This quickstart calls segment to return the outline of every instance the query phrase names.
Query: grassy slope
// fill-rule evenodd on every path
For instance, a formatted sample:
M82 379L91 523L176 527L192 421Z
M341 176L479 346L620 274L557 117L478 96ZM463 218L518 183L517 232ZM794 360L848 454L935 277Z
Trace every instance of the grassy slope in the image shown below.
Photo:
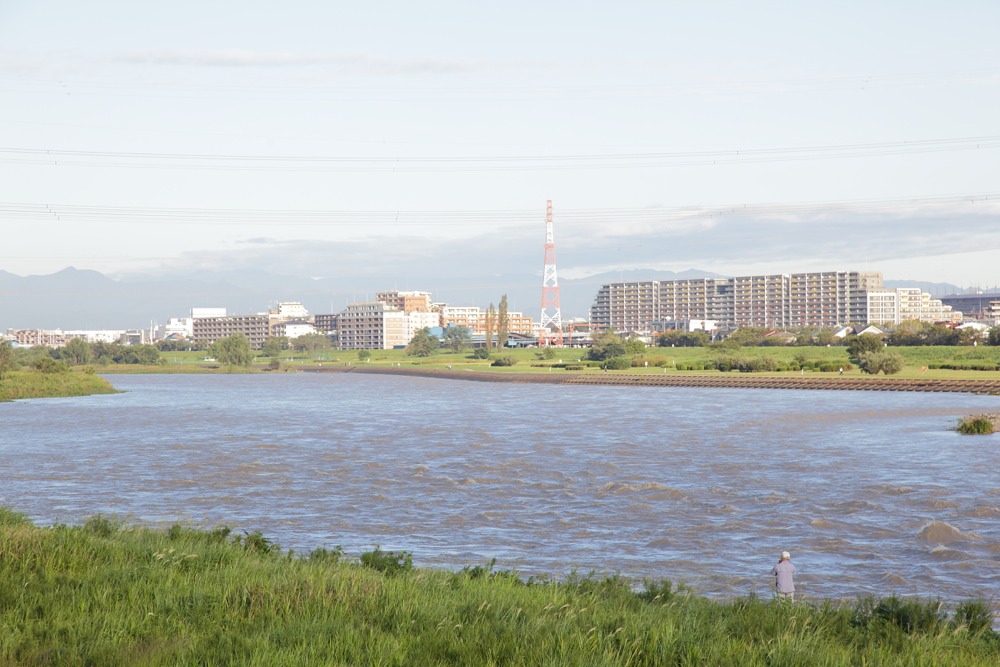
M29 371L17 371L5 375L0 381L0 401L35 398L61 397L116 393L114 387L105 379L95 374L82 372L44 373Z
M141 664L150 665L566 665L764 664L993 665L1000 661L1000 638L988 628L977 631L943 622L909 632L885 618L859 623L857 610L745 599L722 603L672 591L662 582L646 596L633 593L625 581L614 579L525 584L507 573L492 577L486 567L458 573L418 570L389 574L332 558L301 558L246 547L263 541L245 538L239 545L221 531L198 531L177 526L166 532L116 525L97 516L82 527L35 528L18 514L0 508L0 663L7 665Z
M282 370L294 370L302 366L335 365L399 366L433 369L452 369L506 374L517 373L601 373L598 367L569 371L551 366L560 362L571 363L586 357L586 349L554 349L555 356L551 359L544 359L539 349L515 349L493 354L514 357L518 363L511 367L490 367L490 361L473 359L469 349L459 353L440 351L428 357L408 357L403 350L373 350L369 360L360 360L356 351L328 350L311 355L300 352L285 352L280 359ZM641 358L649 362L648 368L641 366L622 371L610 371L621 374L669 373L688 374L715 374L716 370L677 370L678 366L705 363L722 355L754 358L767 356L787 365L801 355L810 361L849 366L845 347L750 347L731 352L721 352L706 348L671 348L649 347ZM934 369L929 366L945 363L968 365L1000 364L1000 347L961 347L927 346L917 347L890 348L904 357L905 368L894 377L933 379L1000 379L1000 371ZM99 373L208 373L263 372L270 358L259 357L251 368L235 368L204 360L204 352L187 353L163 353L164 363L156 366L104 366L99 369ZM808 370L804 374L815 376L833 376L839 373ZM853 377L868 377L855 368L846 371L845 375ZM780 372L760 375L781 375Z

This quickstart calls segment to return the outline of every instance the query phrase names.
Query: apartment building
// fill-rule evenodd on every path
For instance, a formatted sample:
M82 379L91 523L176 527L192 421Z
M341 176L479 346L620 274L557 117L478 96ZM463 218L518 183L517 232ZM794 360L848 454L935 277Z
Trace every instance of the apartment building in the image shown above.
M376 301L384 303L389 306L404 313L419 312L430 312L432 309L431 296L429 292L411 291L394 291L376 292Z
M242 334L247 337L252 349L260 349L271 334L271 323L269 314L213 316L206 317L195 315L192 319L192 336L195 341L208 345L233 334Z
M882 288L882 274L875 272L817 272L815 273L759 275L721 278L615 283L604 285L597 293L591 312L591 321L598 327L640 332L652 330L652 322L705 319L717 321L722 328L753 326L773 328L812 326L832 326L853 321L864 322L867 315L867 301L864 290Z
M943 304L941 300L933 298L930 294L918 288L897 288L897 292L899 296L899 321L916 320L924 322L949 322L958 323L962 321L962 313L953 311L952 307Z
M410 339L407 335L408 325L405 313L380 301L372 301L349 304L338 316L338 348L342 350L370 349L390 349L408 344Z

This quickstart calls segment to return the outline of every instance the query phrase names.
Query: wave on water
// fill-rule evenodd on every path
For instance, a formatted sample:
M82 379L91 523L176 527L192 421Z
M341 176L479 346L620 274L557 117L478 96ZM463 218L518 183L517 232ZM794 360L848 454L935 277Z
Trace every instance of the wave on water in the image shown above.
M655 491L664 493L656 494L662 497L680 499L686 499L688 496L683 492L679 490L656 482L652 482L633 484L614 482L607 482L598 492L598 497L609 495L615 495L625 493Z
M975 509L972 513L973 516L983 518L1000 516L1000 508L992 506L983 506Z
M945 522L935 521L924 526L917 534L917 540L928 544L947 545L961 542L980 541L980 536L972 532L964 532L957 528Z
M907 580L903 577L899 575L890 573L886 573L886 574L882 576L882 581L891 586L904 586L908 584Z
M837 511L848 514L859 512L876 511L883 509L880 505L864 500L853 500L839 503L834 506Z
M931 556L938 560L957 561L963 561L969 559L971 556L965 552L942 545L936 545L930 552Z

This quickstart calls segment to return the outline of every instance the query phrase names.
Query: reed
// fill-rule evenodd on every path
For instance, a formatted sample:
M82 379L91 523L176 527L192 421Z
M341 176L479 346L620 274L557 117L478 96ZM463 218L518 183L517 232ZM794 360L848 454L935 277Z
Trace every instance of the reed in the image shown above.
M46 373L34 371L16 371L4 375L0 380L0 401L25 399L80 396L115 393L118 391L106 380L90 371L71 371L55 373Z
M1000 658L1000 641L984 619L990 607L972 600L950 616L939 605L894 599L861 601L855 606L783 604L751 597L716 603L664 581L645 582L639 591L625 578L569 575L564 581L526 579L488 565L453 572L406 567L408 552L381 552L366 559L347 558L338 547L301 557L282 550L258 533L231 534L226 528L207 532L178 525L161 532L94 517L81 526L35 527L18 513L0 508L0 664L9 665L567 665L764 664L994 665Z

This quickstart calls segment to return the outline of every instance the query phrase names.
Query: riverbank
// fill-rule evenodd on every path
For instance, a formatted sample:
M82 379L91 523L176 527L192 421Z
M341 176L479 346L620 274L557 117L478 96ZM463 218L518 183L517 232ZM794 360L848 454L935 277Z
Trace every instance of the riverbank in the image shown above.
M283 551L259 532L231 535L227 529L199 530L177 525L161 532L93 517L82 526L36 527L19 514L0 508L0 658L5 665L161 664L209 664L660 665L665 664L994 665L1000 657L1000 637L990 628L992 613L986 604L972 600L945 611L936 601L867 598L851 604L783 604L753 597L714 602L663 580L632 583L620 577L525 580L508 571L494 571L491 564L473 565L457 572L412 568L409 553L375 550L353 558L336 549L318 549L301 557Z
M373 366L362 364L348 365L332 365L302 366L300 371L316 373L343 373L347 372L396 375L470 381L653 387L705 387L757 389L842 390L948 392L1000 395L1000 380L993 379L981 380L957 379L952 380L881 377L806 376L741 374L733 373L697 374L656 373L632 374L618 372L596 373L578 373L556 370L546 373L524 373L496 371L482 368L455 370L399 366Z
M0 401L8 401L26 399L66 397L117 393L116 389L105 379L96 374L79 371L71 371L52 373L46 373L34 371L17 371L8 373L0 380Z

